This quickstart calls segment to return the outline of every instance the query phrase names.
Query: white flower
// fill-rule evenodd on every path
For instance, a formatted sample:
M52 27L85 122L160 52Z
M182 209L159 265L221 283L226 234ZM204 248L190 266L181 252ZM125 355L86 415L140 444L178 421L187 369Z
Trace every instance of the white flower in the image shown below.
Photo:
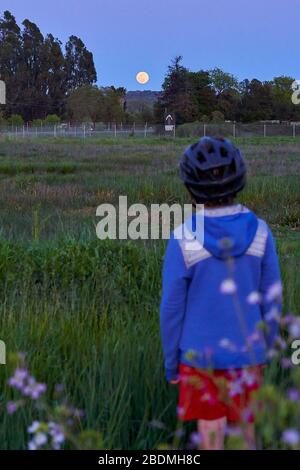
M296 318L298 319L294 319L294 320L289 326L288 330L290 335L292 339L295 339L300 337L300 318Z
M236 348L232 341L231 342L228 338L224 338L220 340L219 345L221 347L230 351L235 351L236 349Z
M28 444L28 449L31 450L37 450L37 447L34 441L30 441Z
M266 295L266 300L267 302L271 302L274 300L281 299L282 295L282 285L280 281L278 281L273 284L270 287Z
M268 322L273 321L273 320L278 322L280 321L280 317L278 309L274 306L265 314L265 320Z
M36 421L35 421L28 427L27 431L32 434L36 432L40 426L40 422Z
M261 294L259 292L255 291L254 291L250 293L247 298L247 302L251 305L259 304L261 300Z
M236 284L233 279L227 278L229 279L225 279L221 284L220 288L220 292L223 294L233 294L237 291L237 287Z
M46 444L48 439L46 434L41 432L40 432L35 435L34 440L35 444L39 447L44 446L42 445Z
M299 444L300 439L300 435L298 431L295 429L288 429L284 431L282 435L282 441L291 446L295 446L298 444Z

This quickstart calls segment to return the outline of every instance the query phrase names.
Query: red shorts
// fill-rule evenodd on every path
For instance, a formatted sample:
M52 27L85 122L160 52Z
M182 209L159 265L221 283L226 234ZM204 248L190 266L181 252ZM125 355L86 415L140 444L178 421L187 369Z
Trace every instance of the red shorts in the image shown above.
M257 391L262 383L263 375L263 366L258 366L240 369L224 370L209 370L197 369L184 364L180 364L179 373L180 382L179 389L178 417L181 421L200 420L214 420L219 418L226 417L229 422L235 423L244 421L249 423L254 422L254 415L251 409L251 404L253 392Z

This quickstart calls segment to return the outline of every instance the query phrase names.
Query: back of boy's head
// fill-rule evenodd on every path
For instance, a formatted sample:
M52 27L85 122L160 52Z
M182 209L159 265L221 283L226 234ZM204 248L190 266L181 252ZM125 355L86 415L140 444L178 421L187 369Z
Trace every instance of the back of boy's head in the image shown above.
M200 141L189 146L185 151L180 160L180 177L196 203L213 204L225 204L232 200L238 192L242 190L246 183L246 166L240 151L235 145L228 140L223 138L203 137Z

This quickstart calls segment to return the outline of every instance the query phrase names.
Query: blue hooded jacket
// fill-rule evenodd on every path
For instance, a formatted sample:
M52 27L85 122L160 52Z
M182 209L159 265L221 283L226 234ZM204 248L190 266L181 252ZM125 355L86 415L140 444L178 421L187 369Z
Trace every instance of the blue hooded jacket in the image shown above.
M279 331L279 317L281 310L281 283L279 266L274 241L270 230L266 223L241 204L204 210L204 244L186 239L177 239L173 233L168 243L164 261L163 276L163 289L160 313L161 334L165 360L166 378L170 380L177 378L179 363L201 368L224 369L237 368L266 363L268 359L268 353L273 347Z

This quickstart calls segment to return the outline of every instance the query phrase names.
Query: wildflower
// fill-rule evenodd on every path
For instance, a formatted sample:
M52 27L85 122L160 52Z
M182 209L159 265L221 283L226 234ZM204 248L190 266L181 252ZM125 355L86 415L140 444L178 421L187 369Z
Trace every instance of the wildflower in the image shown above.
M63 442L65 441L65 438L64 429L62 425L52 422L49 422L48 426L50 437L51 435L52 441L52 445L55 450L58 450Z
M287 325L291 323L294 319L294 315L290 314L289 315L285 315L281 320L281 321L283 325Z
M24 384L28 377L28 369L18 368L15 371L14 376L13 376L9 379L8 383L10 386L19 390L22 390L24 386Z
M196 447L198 447L201 442L202 438L200 433L194 432L193 432L190 437L191 444Z
M56 384L55 387L55 393L60 394L64 391L64 386L61 384Z
M281 359L281 365L284 369L288 369L293 367L293 364L290 358L286 357L285 357Z
M274 306L265 314L265 320L268 322L274 321L278 322L280 321L280 317L278 309Z
M46 444L48 439L46 434L41 432L40 432L36 434L34 438L34 441L37 446L37 447L41 447L45 444Z
M255 290L248 295L247 299L246 299L248 304L253 305L259 304L261 301L261 294Z
M278 336L275 341L275 346L276 344L277 349L281 350L285 350L287 347L287 345L284 339L279 336Z
M223 294L232 294L236 293L237 289L237 286L233 279L227 278L229 279L225 279L221 284L220 288L220 292Z
M289 334L292 339L295 339L300 337L300 318L294 318L292 322L290 324L288 328L288 330Z
M255 374L252 373L245 369L243 369L241 377L242 383L246 384L247 386L251 386L255 384L256 383L256 379Z
M282 285L280 281L279 281L270 286L270 287L266 295L266 300L267 302L271 302L275 300L280 300L282 296Z
M177 412L178 416L183 416L185 413L185 409L182 407L177 407Z
M300 441L300 433L295 429L291 428L286 430L285 430L282 435L282 441L292 447L298 445Z
M241 428L237 426L226 426L225 431L225 435L230 436L235 436L240 437L238 436L243 436L243 433Z
M182 438L185 434L185 432L183 428L178 428L175 432L176 437L178 438Z
M40 428L41 424L40 422L36 421L34 421L28 428L28 430L27 428L28 433L32 434L36 433L36 431Z
M267 357L268 359L272 359L278 355L278 351L273 348L271 349L269 349L267 353Z
M221 348L228 349L228 350L233 352L236 351L236 348L233 342L227 338L224 338L220 340L219 345Z
M300 398L300 394L298 390L295 388L290 388L287 392L287 398L291 401L295 402L299 402Z
M37 450L37 446L35 442L33 440L29 442L28 445L28 449L31 450Z
M35 400L39 399L42 394L45 393L46 389L46 384L41 383L37 383L35 379L31 377L30 377L27 384L23 389L23 394L30 397Z
M234 381L229 383L229 396L232 397L233 397L242 393L243 392L242 381L241 379L238 379Z
M7 411L9 415L12 415L17 411L18 407L18 403L11 401L10 400L7 404Z
M253 332L251 335L250 334L247 338L247 343L251 343L250 344L255 342L260 341L261 336L260 335L258 331Z

